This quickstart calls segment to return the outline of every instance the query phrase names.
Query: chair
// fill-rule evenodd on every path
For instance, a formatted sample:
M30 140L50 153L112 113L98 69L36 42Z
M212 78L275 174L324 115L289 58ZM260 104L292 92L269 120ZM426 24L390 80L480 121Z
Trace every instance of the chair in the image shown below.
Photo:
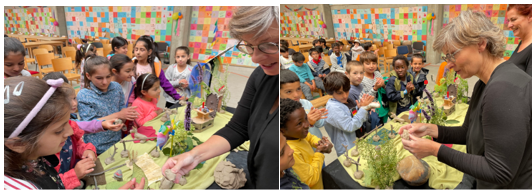
M44 54L46 54L50 52L46 49L40 48L35 49L33 51L33 55Z
M100 42L94 42L90 44L94 45L96 48L103 48L103 44Z
M423 42L414 42L412 46L413 50L414 55L415 54L418 53L422 55L423 57L423 62L425 62L425 53L424 48L425 46Z
M83 44L83 43L79 37L74 37L73 39L76 44Z
M301 45L299 46L300 52L307 52L308 54L308 52L312 47L313 46L309 44L307 45Z
M308 59L309 55L308 51L306 52L301 53L304 55L305 59L305 64L309 61L309 57Z
M72 59L69 57L65 57L67 58L62 58L54 59L52 60L53 68L54 72L63 72L63 73L69 81L73 81L74 80L78 82L79 84L80 78L80 74L72 73L67 73L63 71L68 71L73 69L72 63Z
M299 44L297 40L290 40L291 43L289 43L293 46L298 46Z
M37 47L40 48L45 49L50 53L51 53L55 50L54 49L51 45L41 45Z
M32 76L37 76L37 78L41 78L43 76L37 71L29 70L28 67L28 63L30 62L34 62L35 60L36 59L29 58L25 58L25 65L24 69L28 71L31 75Z
M402 46L398 46L397 49L397 53L398 55L402 55L406 57L408 54L408 47L404 45Z
M403 41L402 45L412 45L412 42L410 40L407 40Z
M295 46L290 47L296 52L297 52L301 51L299 50L299 46L297 45Z
M110 44L103 44L103 56L107 56L112 50L112 45Z
M127 56L130 58L133 58L133 43L129 43L128 46Z
M401 42L398 40L394 40L393 43L394 47L397 47L401 45Z
M54 59L54 57L53 53L46 53L44 54L39 54L35 55L37 62L39 66L38 67L39 72L41 75L44 74L52 72L54 72L54 69L52 63L52 59ZM48 65L52 65L52 67L44 68L41 67L46 66L50 66Z
M170 64L169 63L169 54L167 57L168 51L167 53L168 45L166 42L157 42L157 53L159 57L161 60L162 62L164 59L164 63Z
M61 48L63 57L67 56L66 55L65 52L70 51L74 51L74 55L75 55L76 49L75 47L65 46L67 47L63 47Z
M384 73L386 73L390 71L390 66L392 65L393 59L396 55L397 57L397 53L396 49L388 49L386 50L385 51L385 62Z
M313 100L311 101L310 101L315 108L317 108L324 107L328 101L328 100L332 98L332 96L331 95L327 95Z
M393 49L395 49L393 47L395 46L392 44L388 44L385 46L388 50Z
M109 39L103 39L102 38L101 43L105 45L105 44L109 44Z
M100 56L104 56L104 57L107 55L104 55L103 51L104 53L103 48L97 48L97 55Z
M65 57L67 57L72 58L70 59L74 62L76 58L76 51L66 51L65 54L64 58ZM74 69L72 70L76 72L74 73L78 73L76 68L75 63L72 63Z
M385 53L386 47L381 47L380 49L379 47L378 56L378 62L379 68L382 63L383 67L386 67L386 60Z
M332 65L331 61L330 56L326 55L321 58L325 61L326 65L327 63L330 67Z

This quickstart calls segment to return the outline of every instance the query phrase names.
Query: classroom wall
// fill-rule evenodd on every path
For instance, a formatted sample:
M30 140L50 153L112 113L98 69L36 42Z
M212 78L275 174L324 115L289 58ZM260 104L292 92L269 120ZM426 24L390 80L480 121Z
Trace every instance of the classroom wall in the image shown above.
M50 18L54 18L59 22L59 26L63 24L58 20L57 20L58 16L57 7L53 6L4 6L4 32L8 33L17 32L22 32L28 35L32 33L35 33L47 35L53 35L55 34L59 36L67 34L65 33L61 33L58 26L54 27L52 22L50 22Z
M334 37L334 31L332 25L331 8L326 4L291 4L289 5L281 4L281 22L280 20L281 25L280 32L281 36L309 37L316 37L323 36L327 38L331 38ZM324 29L319 23L320 20L327 26Z
M180 46L187 46L188 42L190 30L188 30L188 26L190 26L191 11L192 7L188 6L175 6L174 9L174 13L179 13L180 11L183 16L183 18L178 20L178 22L174 22L172 23L172 27L177 30L176 25L180 24L179 25L178 28L178 32L173 34L171 42L170 51L170 59L169 57L170 64L174 64L175 62L175 49ZM192 54L191 52L190 57Z

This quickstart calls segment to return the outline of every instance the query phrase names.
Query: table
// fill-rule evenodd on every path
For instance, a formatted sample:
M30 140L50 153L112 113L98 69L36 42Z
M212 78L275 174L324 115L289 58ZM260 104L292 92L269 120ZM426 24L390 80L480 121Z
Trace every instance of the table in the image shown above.
M426 185L431 188L446 189L444 188L454 189L462 182L467 183L464 180L463 173L445 164L438 161L436 157L432 156L429 156L422 159L427 162L431 168L431 176ZM364 184L363 180L354 179L353 174L356 167L353 165L348 168L340 164L346 159L344 155L340 155L336 161L339 165L330 164L323 171L324 175L333 179L327 181L328 185L333 187L338 186L342 188L349 188L368 187L372 188L375 185L368 185ZM456 111L452 114L448 116L448 120L456 120L459 122L451 126L461 126L465 117L469 105L461 103L455 105ZM392 140L398 155L398 161L413 154L404 149L400 137L397 137ZM394 130L397 131L401 124L390 121L381 128L390 130L392 125L394 126ZM462 152L466 152L466 145L455 145L451 148ZM367 168L367 161L361 158L360 163L363 165L359 167L359 170L363 170ZM440 96L439 98L435 98L437 105L443 105L443 101ZM398 174L394 177L400 181L395 184L401 184L400 177ZM409 112L403 112L398 116L401 117ZM424 185L419 188L426 188ZM377 130L372 133L378 132Z
M64 37L56 37L38 36L24 35L12 34L8 34L9 37L26 38L32 38L36 39L40 41L61 41L65 44L62 45L67 46L68 44L68 38Z
M227 157L232 154L231 160L238 160L233 163L240 167L248 162L241 163L241 160L247 160L247 154L240 151L238 153L231 152L226 153L206 161L202 169L196 170L192 170L187 178L188 183L184 186L177 184L172 187L175 189L179 188L186 189L204 189L213 186L214 178L213 174L216 165ZM228 123L232 116L233 115L227 112L223 114L218 113L214 121L214 125L210 128L200 133L194 133L194 136L204 142L209 138L217 131ZM121 158L120 153L123 149L122 143L116 143L117 153L114 157L115 161L109 165L104 164L105 159L115 150L111 148L99 156L97 157L103 165L104 170L123 164L128 158ZM150 153L156 146L156 141L149 141L143 144L141 143L126 142L126 149L138 151L139 156L145 153ZM116 170L121 169L124 177L123 179L126 180L131 178L132 172L126 165L112 171L106 172L105 176L107 183L114 182L113 174ZM152 126L157 131L158 131L163 122L159 121L163 113L152 120L144 124L144 126ZM162 168L168 157L161 153L160 158L153 158L154 162ZM184 116L184 107L179 107L176 120L183 120ZM150 185L151 188L158 189L160 181ZM131 140L132 138L129 134L124 140ZM197 114L193 111L190 116L194 118ZM107 185L99 185L99 188L104 189ZM163 147L169 147L170 143L168 143ZM86 189L91 189L95 186L90 186ZM242 167L246 170L247 170L247 167ZM171 115L172 119L175 115Z
M31 48L35 48L41 45L49 45L56 46L56 45L60 46L64 43L60 41L40 41L38 42L29 42L23 43L23 46L26 48L28 48L29 56L30 58L34 58L32 50L34 50ZM54 54L57 54L57 51L55 47L54 48Z

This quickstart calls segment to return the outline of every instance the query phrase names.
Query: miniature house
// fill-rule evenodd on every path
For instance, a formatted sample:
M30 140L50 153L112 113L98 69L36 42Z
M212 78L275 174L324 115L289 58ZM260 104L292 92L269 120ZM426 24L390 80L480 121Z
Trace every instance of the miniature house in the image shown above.
M218 100L218 96L216 94L210 93L212 94L207 95L205 105L206 103L206 107L210 110L212 110L210 114L211 117L214 118L215 118L218 108L219 101Z
M455 104L456 102L456 97L458 97L457 94L458 96L458 92L457 85L456 84L453 84L449 85L447 89L449 96L450 98L451 96L455 98L452 99L452 103Z
M212 127L214 119L209 115L214 111L209 109L209 112L206 113L198 109L195 109L193 110L197 112L197 116L193 118L191 123L195 128L194 132L201 132L207 129L208 128Z

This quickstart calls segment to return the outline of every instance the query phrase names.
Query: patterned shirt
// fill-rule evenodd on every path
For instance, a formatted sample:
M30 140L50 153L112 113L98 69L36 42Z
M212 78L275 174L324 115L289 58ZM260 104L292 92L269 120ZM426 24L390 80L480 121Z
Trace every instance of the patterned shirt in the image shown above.
M90 121L118 112L124 108L126 108L124 95L120 84L115 82L111 82L108 88L107 92L101 92L91 81L90 86L92 88L85 88L80 91L77 96L78 102L78 108L81 121ZM93 144L96 148L98 154L104 153L107 149L120 140L121 131L109 131L111 130L90 134L84 134L84 140Z
M361 84L364 86L362 93L368 94L375 97L375 99L372 101L374 102L378 102L378 100L376 97L377 95L377 91L373 90L373 88L377 80L377 78L383 78L380 72L378 71L374 71L374 75L373 79L368 78L364 76L364 77Z
M181 87L180 82L181 79L189 80L191 73L193 67L189 65L186 65L186 68L181 72L178 71L177 64L174 64L169 66L165 73L165 75L168 80L172 85L176 91L178 93L182 96L186 96L188 97L191 95L190 90L187 86L187 88ZM166 99L166 101L175 104L180 100L175 100L169 95L166 92L162 94Z

